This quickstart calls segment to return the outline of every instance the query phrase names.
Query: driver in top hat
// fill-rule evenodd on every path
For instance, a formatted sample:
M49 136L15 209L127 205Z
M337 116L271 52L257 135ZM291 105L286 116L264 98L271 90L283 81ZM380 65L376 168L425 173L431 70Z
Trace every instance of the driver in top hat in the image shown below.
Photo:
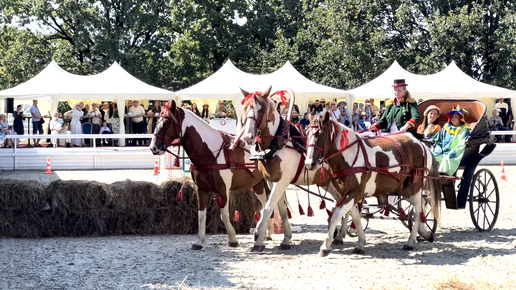
M417 132L417 127L420 120L420 115L417 102L416 100L412 98L406 88L408 85L406 84L404 79L395 79L393 84L395 97L394 100L389 100L386 104L386 109L378 121L371 126L371 130L376 131L380 130L391 133L394 133L398 131L405 131L413 133Z

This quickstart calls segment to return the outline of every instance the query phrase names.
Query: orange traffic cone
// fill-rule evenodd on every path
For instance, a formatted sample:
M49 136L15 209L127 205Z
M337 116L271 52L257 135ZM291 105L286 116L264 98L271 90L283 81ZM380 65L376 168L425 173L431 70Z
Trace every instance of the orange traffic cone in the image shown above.
M53 174L52 170L51 172L50 157L47 157L47 165L46 169L45 174Z
M156 158L155 162L154 171L154 176L160 175L159 174L159 170L158 161Z
M508 181L506 177L506 175L504 167L504 163L502 160L501 165L502 169L501 170L501 174L500 179L506 181Z

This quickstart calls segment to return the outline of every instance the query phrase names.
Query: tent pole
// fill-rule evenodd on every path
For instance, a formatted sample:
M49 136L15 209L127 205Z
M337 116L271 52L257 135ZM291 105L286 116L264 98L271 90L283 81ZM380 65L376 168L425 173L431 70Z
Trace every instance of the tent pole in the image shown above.
M124 120L125 112L125 99L123 96L119 96L118 100L117 101L117 108L119 117L120 127L120 134L125 134L125 128L124 124L125 118ZM119 146L125 146L125 138L120 138L119 141Z

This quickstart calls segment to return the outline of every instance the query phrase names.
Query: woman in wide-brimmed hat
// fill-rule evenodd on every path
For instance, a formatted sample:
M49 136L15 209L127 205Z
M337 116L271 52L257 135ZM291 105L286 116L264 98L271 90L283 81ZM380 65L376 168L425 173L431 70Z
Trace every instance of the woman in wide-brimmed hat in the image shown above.
M209 110L209 105L207 104L203 104L201 116L200 117L204 120L209 123L210 119L212 119L212 116Z
M439 171L447 173L448 175L452 175L455 173L459 166L466 148L466 141L470 134L469 128L465 121L464 115L468 112L462 109L457 105L447 114L448 118L448 122L444 126L435 145L434 152L435 159L440 163Z
M434 143L436 142L442 129L438 123L439 121L439 117L441 113L441 109L434 105L430 105L424 112L423 122L421 124L418 128L417 133L423 135L424 139L430 140Z

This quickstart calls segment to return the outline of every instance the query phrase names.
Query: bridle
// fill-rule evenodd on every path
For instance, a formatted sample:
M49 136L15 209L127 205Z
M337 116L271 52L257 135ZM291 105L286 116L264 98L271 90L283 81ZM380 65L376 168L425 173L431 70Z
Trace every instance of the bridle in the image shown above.
M246 116L244 120L243 125L245 128L247 120L250 119L255 121L255 127L256 137L260 137L261 135L261 129L264 119L265 115L268 115L268 110L269 110L268 105L269 107L268 100L269 99L266 99L266 103L264 109L264 111L259 118L259 119L256 118L254 114L255 110L255 105L257 101L257 100L256 96L260 93L257 91L247 95L242 102L242 105L248 102L248 106L247 110L248 112L251 108L253 112L253 115L249 116L249 114L246 114ZM269 121L268 116L265 120L266 125Z
M170 125L174 125L179 139L181 139L183 134L182 129L182 119L180 113L181 108L176 108L173 115L171 114L170 109L170 104L171 103L167 102L160 113L160 118L156 127L157 128L161 122L163 127L168 123L168 127L159 131L165 131L161 135L155 132L153 135L157 138L162 139L162 148L159 148L171 154L175 155L174 153L170 152L165 144L166 139L165 138L169 131L172 126ZM166 119L169 122L165 122Z
M328 156L325 156L325 148L326 144L331 144L335 138L339 128L339 124L335 124L332 127L330 119L323 128L325 133L324 140L322 147L317 146L317 141L313 144L307 144L307 148L312 147L321 151L322 156L320 160L319 159L319 164L326 163L332 158L338 155L352 147L354 145L358 143L361 139L359 138L350 144L348 135L349 131L344 129L341 133L341 137L340 148L334 153ZM319 120L316 124L309 125L308 129L311 130L311 136L316 134L320 134L321 128Z

